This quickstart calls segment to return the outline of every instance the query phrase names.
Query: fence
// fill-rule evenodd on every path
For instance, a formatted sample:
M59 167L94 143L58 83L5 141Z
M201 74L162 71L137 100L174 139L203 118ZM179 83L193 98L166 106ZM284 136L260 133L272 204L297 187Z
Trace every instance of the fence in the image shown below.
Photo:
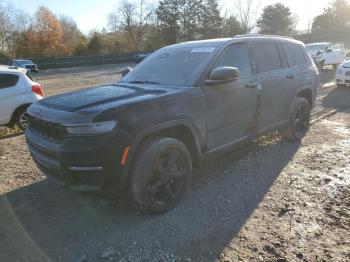
M350 34L346 33L342 34L309 34L299 35L293 36L297 39L304 42L304 43L321 42L331 42L333 43L340 42L344 43L346 48L350 48Z
M38 65L39 69L46 69L65 68L87 66L123 63L136 61L135 54L146 54L143 52L130 52L128 53L114 54L104 55L82 56L71 56L61 57L39 58L24 58L30 60L34 62L34 63ZM0 59L0 64L8 64L9 61L7 60Z

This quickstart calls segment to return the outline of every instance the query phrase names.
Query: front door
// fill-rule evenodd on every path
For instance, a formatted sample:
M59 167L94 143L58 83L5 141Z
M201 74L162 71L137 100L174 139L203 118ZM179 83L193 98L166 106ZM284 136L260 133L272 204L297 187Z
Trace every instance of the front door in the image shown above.
M248 136L251 130L256 127L256 110L258 102L259 88L255 75L252 69L250 52L247 44L234 44L226 48L216 64L213 68L225 66L236 67L239 71L239 78L237 81L213 85L208 85L203 87L206 98L207 108L207 143L209 151L219 147L235 143Z

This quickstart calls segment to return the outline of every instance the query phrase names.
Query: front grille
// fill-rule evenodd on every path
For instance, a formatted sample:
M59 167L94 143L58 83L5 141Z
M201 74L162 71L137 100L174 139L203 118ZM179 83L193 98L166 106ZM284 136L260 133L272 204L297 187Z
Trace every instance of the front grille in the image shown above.
M350 82L350 80L344 80L346 81L344 82L349 84Z
M57 123L51 122L37 118L31 115L28 115L29 127L32 130L36 133L49 139L54 140L62 140L66 135L66 131L64 127L61 124Z
M344 74L346 74L346 76L350 76L350 71L348 71Z

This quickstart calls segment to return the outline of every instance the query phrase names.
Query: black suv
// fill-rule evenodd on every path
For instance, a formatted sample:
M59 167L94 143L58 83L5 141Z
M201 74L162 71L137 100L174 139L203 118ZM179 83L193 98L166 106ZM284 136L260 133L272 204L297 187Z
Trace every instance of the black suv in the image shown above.
M193 164L210 155L231 150L236 146L273 130L280 130L283 136L291 140L300 140L308 130L311 109L314 104L318 83L318 71L301 42L289 38L256 35L204 41L187 42L166 47L155 52L139 64L118 83L91 88L47 98L31 106L28 111L30 125L25 134L31 154L43 172L73 190L122 194L128 189L139 207L149 212L159 213L169 210L181 199L189 184Z

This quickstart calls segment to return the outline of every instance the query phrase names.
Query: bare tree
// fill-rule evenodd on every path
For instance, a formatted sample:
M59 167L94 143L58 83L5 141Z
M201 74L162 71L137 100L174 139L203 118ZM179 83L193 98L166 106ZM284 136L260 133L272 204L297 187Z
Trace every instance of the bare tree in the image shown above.
M118 31L119 23L118 14L114 13L111 13L109 14L107 20L108 18L107 26L110 31L114 33L116 33Z
M17 11L11 4L9 4L5 6L0 3L0 47L5 48L6 44L9 40L11 36L11 34L13 30L13 20L15 15Z
M80 42L80 41L82 34L73 18L68 16L62 15L59 17L59 21L62 27L63 31L63 36L62 41L66 48L67 47L70 54L72 53L74 49Z
M134 50L140 50L150 21L152 16L154 12L153 9L151 9L146 0L140 0L136 3L137 2L131 2L127 0L124 0L118 10L120 27L121 29L126 31L130 41Z
M235 8L237 11L237 17L239 21L244 32L244 33L248 33L254 28L256 24L256 20L258 13L259 8L258 7L260 4L260 0L235 0L234 4Z

